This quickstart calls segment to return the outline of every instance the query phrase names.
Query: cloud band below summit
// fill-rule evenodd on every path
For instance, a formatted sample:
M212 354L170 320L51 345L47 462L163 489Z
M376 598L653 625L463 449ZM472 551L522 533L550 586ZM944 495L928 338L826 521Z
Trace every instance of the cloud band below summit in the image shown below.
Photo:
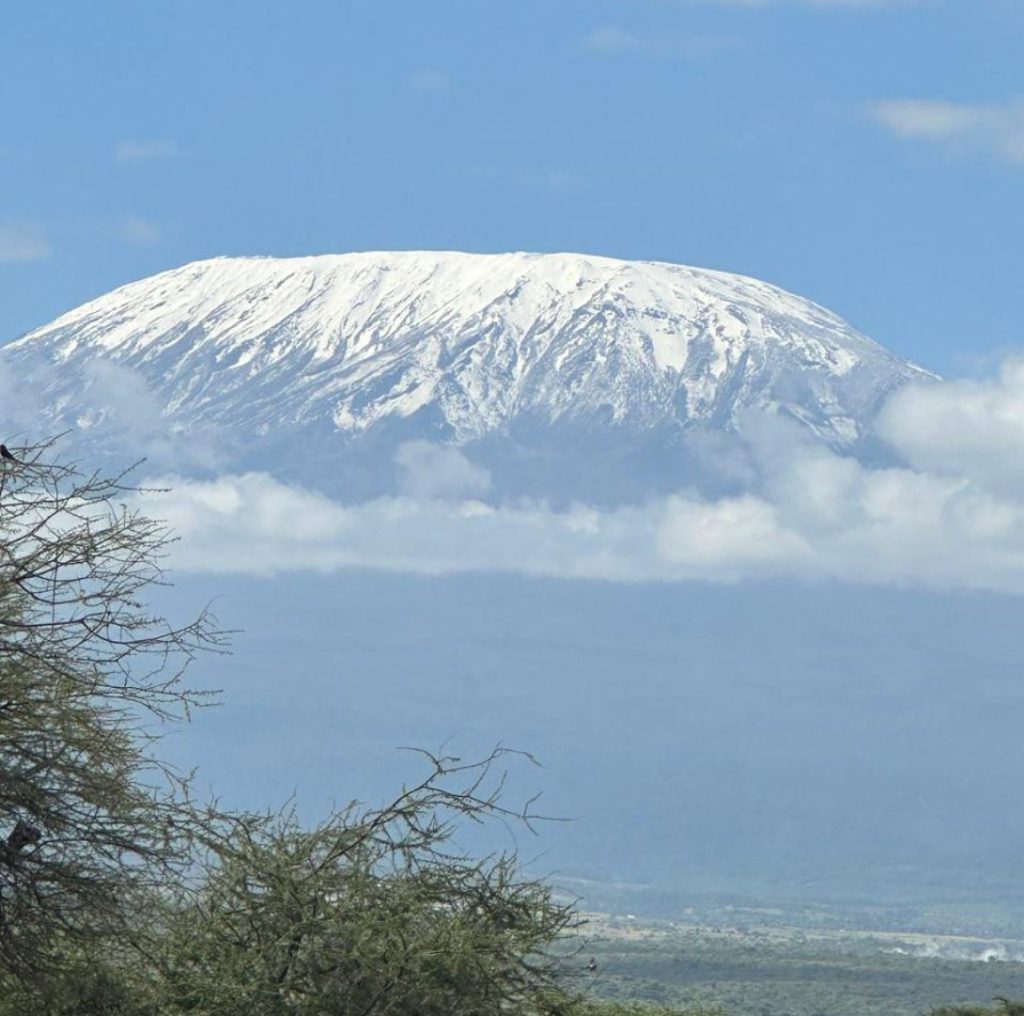
M207 482L168 476L158 481L171 489L146 505L183 535L174 564L186 571L258 573L373 568L429 574L492 571L571 579L732 582L779 578L891 585L910 588L979 589L1024 594L1024 371L1022 363L1010 362L993 382L951 382L900 391L887 403L878 429L907 464L877 469L824 448L781 420L763 419L747 444L759 475L749 492L711 499L687 490L632 505L604 508L579 503L559 509L536 499L487 500L486 474L456 449L406 448L399 456L442 477L433 488L419 485L414 471L404 493L347 505L264 473L229 474Z

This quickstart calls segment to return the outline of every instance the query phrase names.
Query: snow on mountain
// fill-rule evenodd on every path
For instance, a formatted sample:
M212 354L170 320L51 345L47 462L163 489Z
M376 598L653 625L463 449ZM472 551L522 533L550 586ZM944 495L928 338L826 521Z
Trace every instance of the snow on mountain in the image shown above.
M889 353L816 304L752 278L662 263L624 261L585 255L400 252L290 258L221 258L197 262L123 286L20 338L0 351L9 368L46 389L42 408L49 430L100 428L127 388L135 392L140 414L158 415L172 430L194 434L208 427L251 449L263 439L307 438L343 444L388 425L407 437L423 436L462 444L557 425L617 432L730 430L751 407L790 416L835 448L855 447L879 403L897 386L931 375Z

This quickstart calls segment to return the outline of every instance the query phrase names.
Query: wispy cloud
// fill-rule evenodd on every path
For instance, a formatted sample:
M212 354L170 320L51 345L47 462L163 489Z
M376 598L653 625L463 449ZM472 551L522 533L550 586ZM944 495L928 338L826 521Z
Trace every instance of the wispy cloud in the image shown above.
M0 262L29 262L43 260L49 256L51 249L45 230L36 223L9 221L0 223Z
M826 8L890 8L933 5L937 0L798 0L806 6Z
M565 169L509 165L474 165L459 171L454 175L470 183L484 184L489 187L496 186L513 187L527 190L560 192L580 186L581 180L577 173Z
M129 243L141 246L151 246L159 242L162 238L163 232L160 226L153 222L137 216L129 216L120 221L117 225L116 230L118 236Z
M410 88L418 94L438 97L442 97L451 94L452 88L449 76L442 72L435 70L423 70L410 75L407 80Z
M492 481L488 470L472 462L456 448L440 445L424 440L414 440L405 443L398 448L395 458L399 471L399 483L402 491L414 497L434 499L446 497L471 497L482 496L490 489Z
M678 0L682 2L697 5L742 8L763 8L787 6L801 6L828 9L878 9L933 5L937 0Z
M866 111L871 118L898 136L938 144L984 150L1010 162L1024 163L1024 98L1016 98L1002 103L972 104L936 100L903 98L884 100L870 104Z
M596 29L584 37L583 44L587 50L604 56L640 55L688 59L698 59L715 56L723 52L737 49L744 44L738 37L721 35L687 35L641 36L614 26L607 26Z
M640 37L615 27L603 27L593 31L584 37L583 42L585 47L599 53L613 54L643 50L645 43Z
M153 469L215 470L221 465L225 441L212 427L194 426L189 430L190 441L182 441L178 429L166 415L166 405L151 388L142 373L123 364L98 357L90 360L75 382L88 408L77 414L74 422L81 448L87 446L92 457L106 457L120 466L126 461L146 460ZM20 361L7 355L0 362L0 427L10 432L39 433L52 418L56 391L61 390L60 369L45 357L30 355ZM10 346L0 347L0 355L9 354Z
M121 140L115 146L115 160L122 163L147 162L175 158L182 155L182 150L176 142L165 140Z

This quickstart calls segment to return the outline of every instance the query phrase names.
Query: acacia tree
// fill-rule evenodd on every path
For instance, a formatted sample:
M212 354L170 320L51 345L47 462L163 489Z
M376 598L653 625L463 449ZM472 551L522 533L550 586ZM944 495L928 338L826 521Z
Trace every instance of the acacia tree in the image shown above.
M427 754L427 775L382 808L351 805L308 830L292 814L246 815L193 807L185 779L162 762L154 747L161 723L182 719L205 698L184 686L183 672L200 651L224 649L225 637L207 611L178 627L145 607L144 596L164 580L162 565L172 534L131 507L136 491L126 474L109 478L53 462L49 444L0 458L0 1013L159 1016L351 1016L554 1016L589 1013L565 978L581 966L554 945L577 923L571 907L556 900L547 884L526 876L512 853L476 858L452 846L459 823L535 819L530 807L510 810L502 801L502 748L475 764Z
M164 526L128 506L135 492L127 473L110 478L52 461L52 443L14 450L14 458L0 461L0 981L14 977L37 984L60 968L70 954L97 939L122 941L140 931L134 916L141 896L187 860L187 841L194 818L187 799L187 781L161 762L152 749L162 722L184 718L204 698L182 684L183 670L199 651L224 649L225 637L208 611L177 627L146 607L143 598L164 580L162 565L172 536Z
M376 1016L490 1016L497 1013L543 1016L581 1012L569 975L582 969L577 957L558 942L579 923L571 906L556 900L549 885L524 873L512 852L476 858L453 847L453 835L461 824L513 820L532 824L532 806L512 810L502 802L503 762L510 753L500 748L482 760L466 764L456 758L419 753L428 762L425 777L382 808L351 805L308 830L301 827L293 814L233 816L204 831L206 870L196 893L177 902L170 917L163 973L170 1010L221 1016L310 1016L325 1014Z

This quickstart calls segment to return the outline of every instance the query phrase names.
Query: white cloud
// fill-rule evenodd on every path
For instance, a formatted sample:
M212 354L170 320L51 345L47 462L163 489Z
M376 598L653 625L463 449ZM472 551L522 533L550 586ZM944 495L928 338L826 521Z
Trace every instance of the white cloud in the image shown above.
M150 483L171 490L145 502L146 510L165 519L183 538L174 551L173 565L186 571L267 574L295 570L331 571L354 567L437 574L495 570L537 576L625 581L736 581L774 577L932 588L972 588L1024 593L1024 499L1002 499L959 479L936 477L906 469L878 470L836 468L835 457L819 451L816 460L794 460L791 475L780 478L777 501L764 494L709 500L685 493L643 504L603 510L579 504L560 511L535 501L490 506L478 500L419 500L408 496L386 497L348 506L258 472L197 482L169 476ZM799 479L816 483L814 504L807 505Z
M122 140L115 145L115 157L117 161L122 163L154 161L175 158L182 154L180 147L175 142L167 140Z
M196 423L189 427L187 436L167 414L167 407L149 385L142 372L105 358L94 358L72 379L46 357L25 349L19 355L4 355L0 372L0 431L25 434L58 433L71 426L68 442L73 456L111 463L115 469L144 458L152 469L213 470L223 466L232 439L211 425ZM58 406L65 405L73 391L88 408L73 417L61 416Z
M140 373L126 366L107 360L97 358L86 364L83 380L91 402L96 408L96 416L86 421L80 420L78 425L93 429L101 422L106 428L131 434L133 441L139 441L155 434L162 434L165 428L160 404Z
M713 56L739 47L743 43L734 36L712 35L666 35L655 37L640 36L616 27L609 26L596 29L583 38L583 45L590 51L607 56L628 55L632 54L696 59Z
M25 222L9 222L0 223L0 262L27 262L43 260L49 256L51 249L45 231L36 224Z
M159 242L163 236L161 227L157 224L143 218L135 216L128 216L117 225L117 233L124 240L130 243L141 246L150 246Z
M1024 491L1024 360L1011 358L1005 361L997 379L989 382L952 381L939 385L907 388L894 396L879 415L878 431L914 468L948 476L961 476L987 488L1011 493Z
M400 470L399 489L413 497L430 499L460 497L476 497L484 494L491 488L491 477L486 469L474 463L464 454L454 447L437 444L423 440L405 442L397 450L395 461Z
M738 578L761 569L771 570L778 564L791 565L804 560L812 550L799 534L786 528L775 506L758 497L745 495L713 501L677 496L667 498L661 509L662 518L657 530L658 547L666 564L711 578Z
M175 548L174 565L183 570L264 574L293 570L331 571L347 567L365 567L430 574L486 570L511 571L533 575L629 579L645 577L649 569L639 567L634 554L635 533L644 516L637 508L605 513L581 506L557 513L540 504L524 503L497 508L476 500L420 500L406 496L380 498L352 506L341 505L316 492L284 484L263 472L196 482L172 476L150 481L146 485L169 488L168 492L143 498L145 510L166 520L183 538Z
M1007 161L1024 163L1024 99L1016 98L1002 103L972 104L934 100L901 98L879 101L867 106L868 115L898 136L933 143L985 150Z
M490 477L459 451L417 442L403 446L398 456L403 493L347 506L258 472L200 481L169 477L153 482L172 488L147 509L166 518L182 536L174 564L186 570L255 573L364 567L432 574L499 570L529 575L619 581L739 581L762 578L789 578L941 589L982 589L1024 594L1024 364L1011 362L993 382L948 382L906 389L892 399L880 416L879 431L908 464L875 469L814 444L796 425L774 418L758 420L749 448L758 474L748 493L711 500L688 490L644 503L604 509L579 503L559 510L539 500L485 501Z

